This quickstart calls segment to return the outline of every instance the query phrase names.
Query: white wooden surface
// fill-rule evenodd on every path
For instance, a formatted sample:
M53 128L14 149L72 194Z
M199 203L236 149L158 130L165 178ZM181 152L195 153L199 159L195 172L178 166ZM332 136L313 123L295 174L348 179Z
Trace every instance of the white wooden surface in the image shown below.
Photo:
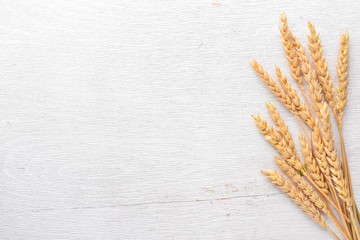
M315 224L258 173L261 168L275 167L271 156L276 153L256 130L250 115L259 112L266 116L265 101L271 100L279 104L250 68L249 59L256 58L273 74L275 63L288 72L277 28L279 12L286 11L290 26L302 41L306 39L308 20L312 20L321 34L327 59L334 79L340 33L349 28L351 39L351 60L349 101L344 120L344 130L356 198L360 201L359 123L360 111L360 67L360 5L358 1L233 1L227 0L135 1L131 0L109 1L70 0L49 1L1 0L0 12L0 238L8 240L51 239L273 239L331 239L330 234ZM296 122L285 110L280 110L295 135L299 131Z

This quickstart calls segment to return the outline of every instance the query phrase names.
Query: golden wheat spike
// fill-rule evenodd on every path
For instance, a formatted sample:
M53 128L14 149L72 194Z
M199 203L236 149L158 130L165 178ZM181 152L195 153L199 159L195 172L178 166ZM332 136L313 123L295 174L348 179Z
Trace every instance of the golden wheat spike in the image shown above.
M263 68L259 63L254 60L253 59L250 63L253 68L257 73L259 76L268 87L279 100L283 103L285 107L291 111L293 113L296 111L295 107L290 98L286 94L282 88L275 82Z
M289 83L284 73L276 66L276 74L281 85L283 89L289 97L294 105L297 112L296 112L311 129L313 129L314 125L314 119L309 110L304 103L302 103L298 94L294 87Z
M300 108L300 110L298 112L299 115L304 122L308 125L310 129L314 129L315 125L315 120L308 108L305 104L306 103L301 103Z
M347 206L351 206L351 199L349 194L348 183L346 179L344 177L343 171L341 165L341 159L337 159L334 163L334 165L331 169L332 177L333 182L335 183L335 187L341 199L345 202Z
M328 213L328 210L324 202L322 201L317 193L311 185L307 182L303 176L302 176L293 168L282 159L274 155L275 161L279 166L281 170L287 174L290 178L303 192L313 203L320 210L326 214Z
M311 114L305 105L301 103L300 104L297 109L292 99L297 97L293 95L290 98L289 94L291 94L292 94L293 90L292 90L287 94L269 75L263 68L259 63L254 60L252 60L250 64L260 77L263 81L273 93L283 104L290 112L296 116L298 115L311 129L314 127L314 120Z
M279 131L275 131L259 114L257 116L253 116L255 122L260 132L264 134L265 139L270 142L271 145L275 147L280 154L287 162L289 164L293 167L298 171L302 169L303 165L291 148L284 138L281 135Z
M331 128L330 111L329 113L328 107L325 102L321 110L322 116L321 120L322 124L322 138L323 142L324 150L326 154L326 159L331 173L331 177L335 184L335 188L337 189L338 193L342 200L348 204L350 204L349 192L348 185L344 177L343 171L341 165L341 161L337 154L337 151L335 145Z
M340 48L338 61L337 74L339 78L339 86L337 89L338 96L337 97L337 103L336 108L339 112L340 119L341 119L343 115L343 111L347 103L347 96L348 78L349 56L349 34L347 30L346 32L341 35Z
M321 131L322 135L323 143L327 157L327 160L331 167L334 164L332 164L337 158L337 150L335 146L335 142L333 138L333 133L331 127L331 121L330 116L331 114L326 103L325 102L320 110L321 114L321 119L320 117L321 123Z
M281 39L284 46L282 47L288 56L292 48L291 35L291 34L288 28L287 18L285 13L281 13L280 16L280 24L279 28L281 35Z
M312 102L312 106L316 113L320 115L320 105L321 107L324 100L323 101L323 96L322 92L321 87L316 78L316 74L311 64L310 65L309 57L306 53L304 48L297 38L295 37L297 36L292 35L292 38L294 42L294 46L297 52L297 55L299 59L301 65L301 69L305 80L308 84L307 86L309 93L310 98Z
M318 119L316 119L316 126L314 130L311 135L312 137L312 141L313 153L316 160L319 166L321 171L325 176L326 178L330 177L330 172L329 165L326 158L326 154L320 130L319 128Z
M267 121L263 120L263 119L258 113L255 117L255 115L252 116L259 130L272 145L274 146L278 145L281 140L281 136L280 133L274 130L273 127L268 124Z
M272 170L262 170L261 172L268 178L278 187L289 196L291 200L295 203L309 216L316 222L320 224L322 226L326 228L327 228L327 223L326 225L325 220L319 211L319 210L303 193L303 192L293 185L290 181L285 179L283 175Z
M281 86L287 95L289 96L297 111L301 110L300 107L301 104L299 96L297 92L291 85L288 81L285 74L281 71L279 67L275 65L276 73L278 80Z
M271 117L275 124L278 128L277 129L283 137L292 150L297 154L296 147L295 149L295 144L293 140L292 136L288 128L281 117L276 108L275 105L270 102L267 102L266 105Z
M327 161L331 167L333 166L338 157L337 155L337 151L333 137L333 134L331 128L330 112L326 103L324 103L322 109L320 110L321 112L321 130L323 142L323 144L327 157L326 156Z
M299 136L300 143L302 147L301 153L302 152L307 169L309 171L312 178L317 186L321 189L324 194L329 195L329 188L327 183L325 177L321 171L316 161L308 144L305 139L304 135L303 135L300 131Z
M288 63L289 67L292 73L291 73L293 78L299 83L297 84L302 84L301 70L299 61L297 57L295 49L294 50L293 45L291 37L291 33L288 27L287 17L286 17L285 13L281 13L280 16L280 27L279 27L281 35L281 38L285 52L288 55L286 56Z
M334 98L335 90L328 68L328 64L325 60L323 53L323 49L321 43L320 36L316 32L314 25L309 22L308 25L310 31L310 35L308 37L309 44L308 45L311 52L311 55L314 61L315 68L322 91L327 102L329 103L330 107L335 108L335 103Z

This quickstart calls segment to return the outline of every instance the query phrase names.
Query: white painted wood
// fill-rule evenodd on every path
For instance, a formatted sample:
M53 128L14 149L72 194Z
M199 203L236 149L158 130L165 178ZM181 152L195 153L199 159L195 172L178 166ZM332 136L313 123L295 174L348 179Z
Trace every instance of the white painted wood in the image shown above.
M0 13L0 238L8 240L37 239L75 239L282 239L331 239L330 234L316 225L259 174L261 168L275 167L271 157L275 152L256 130L250 115L259 112L266 116L265 101L270 100L278 103L249 67L249 60L256 57L272 74L275 63L288 72L277 28L279 12L286 11L290 26L301 40L306 40L307 20L312 20L321 34L327 59L334 80L339 37L342 30L349 29L351 40L351 60L349 102L345 115L344 131L356 197L360 201L359 141L360 127L360 84L356 76L360 76L360 6L358 1L228 1L223 0L179 1L91 1L87 0L57 1L24 1L2 0ZM295 121L285 110L280 110L295 135L299 131Z

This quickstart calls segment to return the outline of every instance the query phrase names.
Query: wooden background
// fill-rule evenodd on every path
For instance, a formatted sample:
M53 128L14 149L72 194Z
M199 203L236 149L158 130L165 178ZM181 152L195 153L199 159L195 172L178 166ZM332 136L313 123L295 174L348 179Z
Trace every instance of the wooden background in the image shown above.
M331 235L313 222L259 173L261 168L276 168L271 156L276 153L257 131L250 115L259 112L268 119L264 102L270 100L280 105L249 67L249 59L256 58L273 75L275 62L288 74L287 65L279 38L278 19L279 12L286 11L291 29L305 44L308 20L313 21L321 34L325 52L333 78L337 82L335 67L340 33L348 28L351 40L351 52L349 102L344 119L344 132L356 198L360 202L359 138L360 130L360 67L360 4L358 0L346 1L234 1L226 0L136 1L132 0L112 1L69 0L49 1L1 0L0 12L0 238L8 240L53 239L79 240L170 239L331 239ZM279 109L296 137L299 129L294 118L284 109Z

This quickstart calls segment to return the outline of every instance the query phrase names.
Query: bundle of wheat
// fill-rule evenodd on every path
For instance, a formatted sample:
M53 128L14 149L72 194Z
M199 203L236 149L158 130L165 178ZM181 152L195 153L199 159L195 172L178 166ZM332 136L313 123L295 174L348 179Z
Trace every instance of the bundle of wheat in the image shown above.
M287 79L285 74L276 65L276 73L278 82L274 81L258 62L252 60L251 65L262 80L288 110L295 116L301 128L299 136L303 160L299 155L291 134L273 103L266 103L271 118L276 126L272 126L258 114L253 116L258 129L278 152L280 156L275 156L275 161L287 177L273 170L262 170L261 172L283 191L309 216L316 222L327 229L338 239L338 237L326 222L324 215L333 222L345 239L354 240L360 240L359 220L360 216L354 198L342 131L342 119L347 100L349 49L349 35L347 31L340 36L340 48L338 61L337 74L339 78L339 85L336 91L324 56L320 36L316 31L314 25L309 23L308 45L310 52L310 56L306 53L305 49L293 33L289 30L286 16L283 12L280 16L280 28L281 39L292 77L301 93L300 95ZM331 124L331 114L335 118L339 132L341 152L337 150Z

